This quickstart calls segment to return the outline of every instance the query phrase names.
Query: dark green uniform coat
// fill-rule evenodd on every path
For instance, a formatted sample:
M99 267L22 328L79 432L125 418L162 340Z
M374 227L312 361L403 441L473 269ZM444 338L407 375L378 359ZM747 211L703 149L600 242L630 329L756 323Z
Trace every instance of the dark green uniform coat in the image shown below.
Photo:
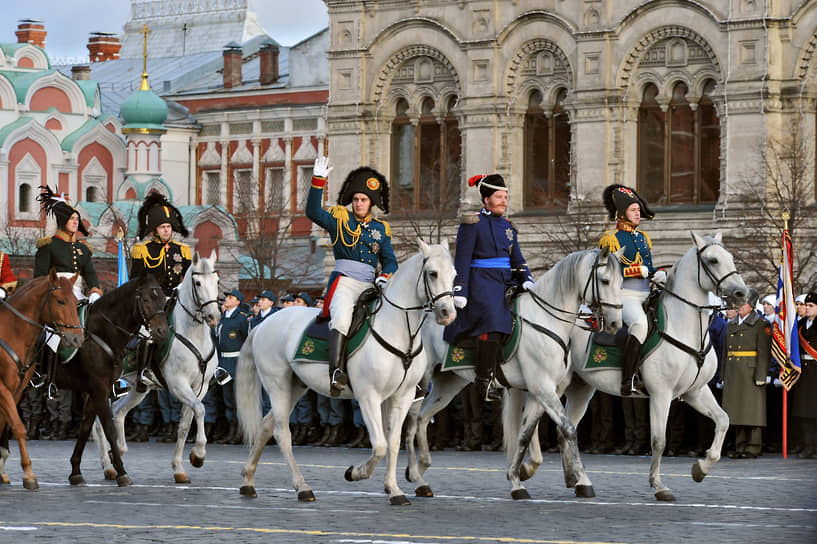
M92 251L85 241L79 241L69 234L63 231L59 231L54 236L44 237L37 242L37 251L35 256L34 277L39 277L48 275L50 268L54 267L57 273L79 273L84 280L89 292L101 292L97 275L92 259Z
M742 324L738 324L738 316L727 323L725 350L725 356L723 364L723 408L728 413L731 425L756 426L766 426L766 394L765 381L770 364L771 328L769 322L753 311L746 318ZM763 386L754 385L756 381L763 382Z

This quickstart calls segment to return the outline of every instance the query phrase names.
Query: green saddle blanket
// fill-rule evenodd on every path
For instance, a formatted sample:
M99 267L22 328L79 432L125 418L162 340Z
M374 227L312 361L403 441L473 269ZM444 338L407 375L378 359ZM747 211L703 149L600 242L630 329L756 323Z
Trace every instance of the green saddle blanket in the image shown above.
M441 369L443 371L448 371L474 368L477 363L477 357L476 348L453 344L449 344ZM521 328L520 323L520 318L517 311L517 298L514 302L513 313L515 317L512 324L512 332L502 347L504 360L507 361L513 356L518 348Z
M328 341L324 338L308 335L314 320L306 327L303 333L293 359L293 362L306 363L328 363ZM349 337L346 343L346 356L347 360L360 348L370 332L369 319L364 319L360 328ZM377 301L372 301L369 309L373 309Z
M175 334L175 320L171 312L168 319L169 325L169 334L158 346L154 354L154 362L158 365L162 363L167 357ZM137 357L137 353L135 349L125 349L123 359L123 369L121 374L123 377L128 374L136 372L138 364Z
M595 336L591 335L590 347L584 370L588 371L621 368L622 364L621 362L623 351L620 347L602 345L596 344L594 340ZM641 359L646 358L657 346L660 340L660 332L665 329L665 318L663 306L659 298L658 305L656 309L657 317L657 326L647 338L642 347L642 352Z

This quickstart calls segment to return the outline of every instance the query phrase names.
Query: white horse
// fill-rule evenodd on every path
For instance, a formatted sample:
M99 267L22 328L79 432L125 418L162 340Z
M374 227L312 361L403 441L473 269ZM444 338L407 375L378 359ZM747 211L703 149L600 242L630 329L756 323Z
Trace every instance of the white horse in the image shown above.
M717 370L717 359L708 337L709 316L714 307L709 305L708 293L712 293L738 304L745 302L748 289L735 267L732 255L723 247L720 232L713 237L703 237L691 232L694 244L669 272L660 300L666 320L660 341L644 360L640 368L640 374L649 397L652 458L649 480L658 501L674 501L673 493L661 481L660 464L665 445L666 427L671 401L678 397L715 422L715 436L705 458L697 461L692 468L692 477L697 482L702 481L720 457L722 444L729 424L728 416L718 404L707 384ZM572 370L582 379L572 381L566 392L566 410L574 425L580 421L594 392L598 389L612 395L620 395L621 369L585 370L592 338L586 331L575 327L570 338Z
M190 479L183 468L182 456L186 440L194 414L197 422L196 440L189 457L192 465L197 468L202 466L205 458L206 440L204 420L205 408L202 400L208 391L209 384L218 363L215 347L212 340L210 328L217 325L220 314L218 301L219 289L219 278L215 270L216 254L215 249L209 258L202 258L196 253L178 289L178 298L173 312L174 328L174 337L167 357L160 369L169 390L183 404L172 465L175 483L189 483ZM140 393L132 386L128 394L114 403L113 408L119 448L123 455L127 450L124 425L126 414L141 402L150 390ZM108 454L107 442L98 430L98 421L95 425L94 437L100 447L101 461L106 477L113 473ZM133 384L138 377L134 373L125 378Z
M568 382L567 343L583 302L587 302L606 331L615 331L622 323L620 297L622 279L618 257L622 251L611 253L606 250L593 249L574 253L561 260L535 283L531 291L520 295L517 310L522 322L518 349L501 368L511 388L529 391L524 403L524 419L507 425L504 430L505 442L514 444L514 450L508 449L508 476L512 487L511 496L515 499L531 498L521 482L533 473L522 463L523 454L533 440L531 451L538 453L541 465L541 455L535 430L540 417L545 413L557 424L567 487L575 487L576 496L588 497L594 495L592 485L579 456L575 429L569 420L559 399ZM430 395L423 402L419 415L412 412L406 422L406 444L409 454L409 465L406 470L406 478L417 484L415 495L429 497L434 494L422 475L431 464L427 435L427 426L432 417L446 406L458 392L474 379L474 371L469 369L434 373ZM422 340L429 352L429 373L445 356L448 345L443 341L441 326L427 326ZM420 453L418 458L414 450L415 432Z
M419 239L420 252L402 263L385 288L379 310L369 318L370 334L362 345L348 360L348 374L353 390L345 389L342 398L357 398L372 444L372 454L365 463L347 468L345 477L349 482L369 478L380 459L388 454L384 488L392 505L410 504L398 486L395 473L403 422L427 363L418 334L428 311L434 312L437 323L445 326L456 318L452 292L455 270L447 245L428 245ZM273 434L290 469L294 487L300 501L313 501L315 496L295 464L288 421L294 405L308 388L329 396L329 380L327 365L293 362L303 332L317 314L316 309L291 307L274 314L253 330L241 350L236 376L236 392L239 421L252 450L243 471L244 478L240 493L255 498L254 475L264 446ZM260 395L262 383L271 400L271 410L262 420Z

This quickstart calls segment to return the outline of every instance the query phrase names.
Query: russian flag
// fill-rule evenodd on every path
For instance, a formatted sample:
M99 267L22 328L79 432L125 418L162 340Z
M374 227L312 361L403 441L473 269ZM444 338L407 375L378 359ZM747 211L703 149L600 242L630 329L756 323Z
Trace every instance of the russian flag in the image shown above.
M790 390L800 377L801 367L799 349L799 338L793 292L792 275L792 244L788 229L784 229L783 238L783 258L780 266L776 300L776 313L773 333L772 354L780 365L780 379L786 390Z

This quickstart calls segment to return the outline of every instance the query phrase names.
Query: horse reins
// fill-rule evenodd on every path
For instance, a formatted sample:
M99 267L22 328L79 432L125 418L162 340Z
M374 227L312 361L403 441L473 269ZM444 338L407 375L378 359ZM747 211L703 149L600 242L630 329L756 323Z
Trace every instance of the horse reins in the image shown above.
M203 312L204 307L210 304L218 304L218 299L213 299L202 302L199 294L196 288L195 282L191 282L191 291L193 299L193 303L197 306L195 313L191 311L179 300L177 302L181 307L195 322L200 324L204 323ZM216 272L200 272L192 271L190 276L214 274Z
M204 307L213 303L218 304L218 300L214 299L201 302L201 298L196 287L195 281L191 281L191 291L194 305L197 307L194 313L184 306L181 300L177 298L177 303L194 322L200 324L204 324L203 311ZM215 352L215 343L211 341L211 349L207 357L203 357L197 348L192 342L177 331L174 330L174 336L197 358L199 369L203 377L205 373L207 361L210 360ZM202 272L190 271L191 276L214 274L216 272ZM203 388L204 378L200 385L199 394Z

